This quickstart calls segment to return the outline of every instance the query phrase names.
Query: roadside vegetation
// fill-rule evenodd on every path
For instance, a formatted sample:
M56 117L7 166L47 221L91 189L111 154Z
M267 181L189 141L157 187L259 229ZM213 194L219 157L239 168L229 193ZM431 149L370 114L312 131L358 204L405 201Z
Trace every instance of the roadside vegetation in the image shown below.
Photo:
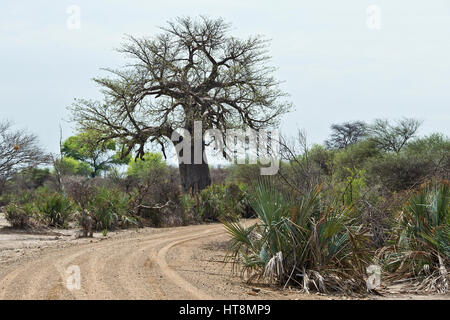
M128 157L125 162L118 157L117 151L121 146L110 140L107 147L97 144L88 147L85 133L63 141L61 156L51 158L40 151L36 163L26 167L11 168L9 176L4 175L0 203L6 218L13 228L81 228L81 235L88 235L91 230L107 234L110 229L148 226L161 227L222 221L231 238L227 261L249 281L261 281L284 286L298 286L306 292L317 291L325 293L363 293L367 291L367 266L376 265L382 267L384 285L407 282L415 291L448 292L450 260L450 189L448 180L450 167L450 139L439 133L417 138L418 121L405 119L396 123L375 121L374 126L383 125L384 131L375 131L361 122L333 125L330 139L322 145L309 146L303 133L281 140L283 161L278 175L262 178L259 173L259 165L232 165L222 168L211 168L212 184L198 192L182 192L178 170L166 163L161 154L147 152L143 159ZM256 223L249 225L239 221L243 218L256 218ZM85 139L83 144L75 143L81 136Z
M299 132L295 139L282 139L283 164L278 175L266 180L256 179L257 171L253 168L243 166L237 170L255 171L250 201L258 219L256 224L247 226L238 222L229 221L223 222L232 238L228 258L249 281L260 280L277 283L283 286L295 285L307 292L311 291L348 293L376 292L366 285L372 266L380 267L383 275L383 285L404 284L413 291L448 293L449 287L450 249L450 197L448 180L450 169L450 139L438 133L423 137L415 135L421 123L412 119L404 119L396 122L377 120L370 125L359 122L332 125L330 139L322 145L308 146L305 133ZM240 176L253 176L249 171Z

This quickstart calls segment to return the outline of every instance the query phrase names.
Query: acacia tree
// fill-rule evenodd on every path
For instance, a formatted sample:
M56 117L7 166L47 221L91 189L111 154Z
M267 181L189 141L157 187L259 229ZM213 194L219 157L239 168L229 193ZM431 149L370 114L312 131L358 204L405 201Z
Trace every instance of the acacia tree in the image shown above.
M394 152L398 154L405 145L413 138L414 138L422 122L418 120L410 118L404 118L395 122L395 124L391 124L387 119L376 119L374 123L370 126L369 126L367 131L369 138L373 140L379 148L387 152Z
M45 164L49 162L49 157L39 146L37 137L22 130L13 130L10 122L0 122L0 194L6 181L17 172L23 169L40 165Z
M189 18L178 18L161 29L161 33L152 38L136 38L131 36L119 51L132 59L132 62L120 70L106 69L111 73L110 77L98 78L94 79L102 88L104 99L100 102L78 99L72 108L75 120L83 130L94 130L100 135L102 140L120 139L124 146L123 154L136 151L138 157L143 157L145 143L158 143L166 157L166 148L175 129L182 128L192 135L195 121L202 121L202 136L206 129L224 130L244 127L259 130L276 124L279 116L287 111L291 105L282 99L287 95L279 89L279 82L273 77L274 69L268 65L270 58L267 54L267 41L260 36L239 39L228 35L230 25L219 19L201 17L197 20ZM178 152L180 177L184 191L199 191L211 183L208 164L204 161L199 164L194 162L194 142L191 141L191 162L181 160L183 150ZM200 145L203 153L207 144L203 137ZM184 140L182 133L177 142Z
M331 132L330 139L325 141L326 147L330 149L344 149L350 145L354 144L358 142L363 139L366 133L367 126L364 122L360 121L353 122L347 122L340 124L331 124Z

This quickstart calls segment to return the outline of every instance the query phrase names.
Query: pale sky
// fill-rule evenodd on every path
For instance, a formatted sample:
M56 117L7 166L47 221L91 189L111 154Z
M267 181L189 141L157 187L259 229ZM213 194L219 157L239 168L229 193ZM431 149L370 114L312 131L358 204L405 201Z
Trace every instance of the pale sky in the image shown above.
M233 25L232 34L241 37L260 34L272 39L271 52L278 79L284 81L283 88L288 94L296 109L283 117L282 131L287 132L301 128L307 131L310 142L322 143L327 137L332 123L355 120L371 121L375 118L415 117L424 121L420 134L441 132L450 136L450 0L397 0L261 1L236 0L222 1L202 0L156 1L132 0L98 1L16 1L2 1L0 13L0 120L8 119L38 135L46 150L57 153L59 140L59 125L62 124L64 139L72 134L73 125L68 123L69 114L67 108L75 98L100 98L98 88L90 79L102 74L101 67L118 67L125 63L124 58L112 49L119 47L125 34L140 36L152 36L158 32L157 27L180 15L222 17ZM67 26L67 7L74 4L81 9L80 30L70 30ZM381 10L381 29L375 31L367 26L368 15L367 8L376 4Z

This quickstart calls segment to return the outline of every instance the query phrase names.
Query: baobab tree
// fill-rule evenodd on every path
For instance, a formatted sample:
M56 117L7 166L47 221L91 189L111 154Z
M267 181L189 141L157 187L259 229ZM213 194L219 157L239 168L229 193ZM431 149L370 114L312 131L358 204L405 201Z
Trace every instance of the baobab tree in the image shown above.
M217 129L223 132L228 129L238 128L263 129L276 126L280 116L289 110L290 106L274 75L274 68L269 66L268 43L263 37L257 36L241 39L228 35L230 26L221 19L212 19L204 17L193 19L187 17L177 19L161 29L161 33L151 38L136 38L131 35L119 51L133 60L120 70L107 69L111 76L93 79L101 86L104 96L103 101L77 100L72 107L74 119L82 131L95 130L102 140L119 139L123 147L123 156L135 151L138 158L145 155L144 146L148 143L155 143L160 145L165 156L174 130L181 128L191 135L194 133L194 122L201 121L202 127L201 150L203 155L207 143L203 134L206 129ZM180 177L184 191L198 191L209 185L211 181L208 164L204 161L195 164L194 157L194 141L191 141L191 161L180 160L183 151L178 152ZM183 140L182 133L176 143Z

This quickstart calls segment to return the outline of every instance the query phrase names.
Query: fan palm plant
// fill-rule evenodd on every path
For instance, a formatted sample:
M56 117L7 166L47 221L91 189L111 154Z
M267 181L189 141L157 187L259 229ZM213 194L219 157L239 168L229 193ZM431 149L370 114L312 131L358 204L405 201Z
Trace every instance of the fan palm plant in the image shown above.
M399 227L394 238L395 243L387 251L386 259L388 268L393 271L399 276L410 278L419 278L423 280L417 288L442 292L448 292L449 275L448 271L450 264L450 191L448 181L425 183L408 201L399 216Z
M269 183L265 182L256 186L251 200L251 204L258 217L258 222L250 226L245 226L236 222L223 222L231 238L228 259L233 262L234 268L241 264L243 273L247 272L251 280L255 278L265 278L273 282L286 285L291 282L299 284L306 292L312 288L322 292L335 291L359 290L366 287L364 282L366 261L365 231L361 227L354 225L353 212L351 208L330 205L326 200L322 199L320 190L316 189L297 198L284 195L278 191Z

